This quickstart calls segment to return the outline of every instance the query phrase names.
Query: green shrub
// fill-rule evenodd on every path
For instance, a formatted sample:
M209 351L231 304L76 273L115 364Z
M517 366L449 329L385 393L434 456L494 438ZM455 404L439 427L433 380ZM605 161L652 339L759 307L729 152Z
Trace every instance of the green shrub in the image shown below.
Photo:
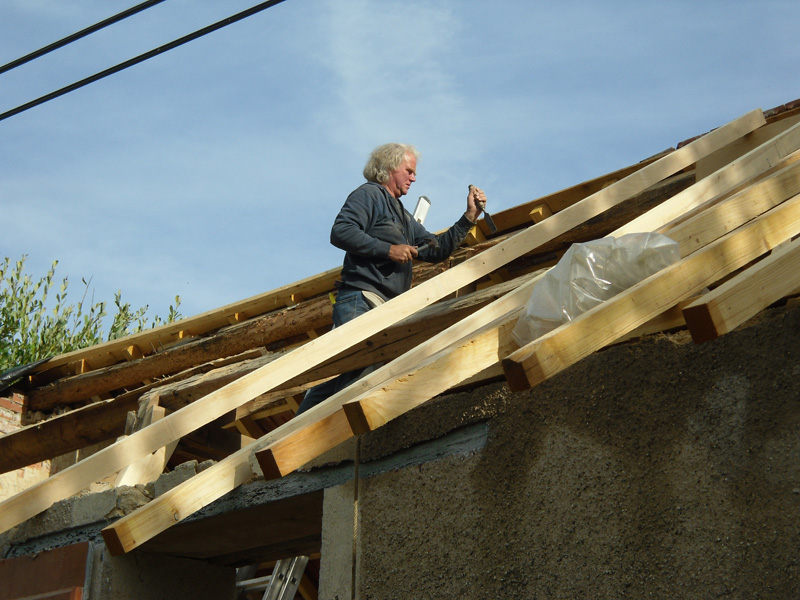
M36 282L24 272L26 255L19 260L12 262L7 256L0 265L0 373L14 367L23 365L109 340L121 337L182 318L178 310L180 298L175 296L175 306L171 306L166 321L157 316L148 323L146 306L134 311L129 304L122 301L120 291L116 292L114 301L116 312L105 335L103 331L104 320L107 315L105 302L96 302L90 297L90 280L81 279L83 286L80 299L76 304L67 304L69 281L64 277L55 294L55 301L50 308L46 305L53 290L55 271L58 261L54 261L46 275Z

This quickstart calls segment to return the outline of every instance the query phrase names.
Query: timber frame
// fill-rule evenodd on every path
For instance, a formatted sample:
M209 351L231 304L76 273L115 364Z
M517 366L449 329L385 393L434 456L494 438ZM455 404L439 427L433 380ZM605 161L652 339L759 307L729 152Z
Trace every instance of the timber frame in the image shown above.
M249 480L282 478L350 439L381 426L447 390L504 378L513 391L532 387L596 351L630 337L685 326L697 343L707 342L734 329L761 310L800 291L800 108L792 104L764 113L759 109L637 164L493 215L498 232L494 234L480 221L464 244L445 265L417 265L412 290L338 329L331 329L331 298L338 268L283 288L142 333L53 358L36 366L10 389L33 412L58 413L0 438L0 464L6 472L99 444L105 447L0 503L0 532L5 532L106 477L120 485L144 484L188 458L213 459L215 464L104 528L103 538L112 555L133 551ZM681 261L521 348L510 333L533 288L571 243L644 231L660 232L680 243ZM294 415L304 390L322 380L377 361L385 365L303 415Z

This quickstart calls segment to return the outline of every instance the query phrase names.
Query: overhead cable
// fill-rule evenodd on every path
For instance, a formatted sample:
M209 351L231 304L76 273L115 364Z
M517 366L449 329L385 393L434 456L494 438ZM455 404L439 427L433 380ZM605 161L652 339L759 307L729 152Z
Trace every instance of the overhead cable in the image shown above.
M0 67L0 74L4 73L71 43L144 10L165 1L166 0L149 0L106 19L48 45L42 48L10 62Z
M253 7L182 37L171 42L86 78L0 114L1 121L61 96L149 59L229 25L283 2L285 0L269 0Z

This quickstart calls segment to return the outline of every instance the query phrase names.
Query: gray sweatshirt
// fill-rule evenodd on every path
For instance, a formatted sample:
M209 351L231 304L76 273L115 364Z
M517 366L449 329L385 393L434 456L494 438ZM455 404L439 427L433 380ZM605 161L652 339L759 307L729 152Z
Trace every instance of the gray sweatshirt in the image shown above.
M336 218L331 231L330 243L346 252L341 273L342 282L344 286L377 293L386 300L393 298L410 288L412 276L412 263L398 264L388 258L390 246L400 244L419 246L433 239L438 245L434 248L427 247L419 251L418 260L434 263L446 260L461 243L473 225L464 215L442 235L436 235L429 232L411 216L399 200L394 198L385 187L377 183L367 182L356 189L349 195Z

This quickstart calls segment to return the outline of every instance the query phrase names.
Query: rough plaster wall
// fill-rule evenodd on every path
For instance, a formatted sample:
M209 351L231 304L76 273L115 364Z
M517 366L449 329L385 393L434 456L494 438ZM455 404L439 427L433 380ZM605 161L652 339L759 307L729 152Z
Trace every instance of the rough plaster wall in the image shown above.
M769 311L758 323L698 347L684 334L658 337L597 353L533 390L513 395L502 386L455 395L414 411L366 439L365 448L385 448L389 441L402 444L457 423L490 416L488 443L473 456L455 456L361 480L358 598L729 598L797 598L800 588L800 309Z

